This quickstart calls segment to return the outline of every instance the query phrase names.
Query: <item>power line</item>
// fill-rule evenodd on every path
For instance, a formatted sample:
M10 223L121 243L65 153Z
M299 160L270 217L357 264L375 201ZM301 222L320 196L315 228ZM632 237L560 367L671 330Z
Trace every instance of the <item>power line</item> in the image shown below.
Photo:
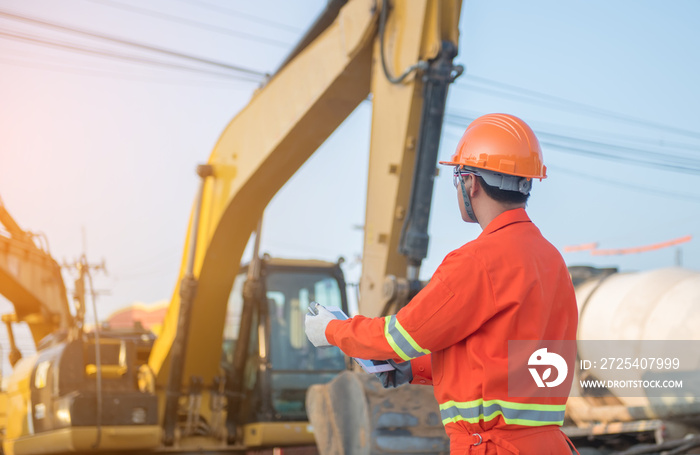
M656 123L646 120L622 114L582 103L576 102L544 93L468 74L467 74L459 80L463 83L469 80L479 84L500 88L500 91L491 89L490 92L509 97L515 96L528 101L533 101L533 99L540 104L547 104L557 107L563 107L568 110L573 107L582 111L623 121L629 123L641 125L671 132L681 135L700 139L700 133L698 132ZM465 89L459 82L454 85L458 88Z
M195 68L174 63L165 62L98 49L83 47L68 43L63 42L46 40L39 37L29 35L13 33L9 33L5 31L0 31L0 37L13 40L27 42L32 44L74 51L97 56L138 63L177 69L186 71L213 75L224 78L252 82L259 82L259 80L246 77L222 73L199 68Z
M260 71L203 58L141 43L139 43L95 32L72 27L22 15L4 10L0 10L0 16L15 20L51 28L67 32L79 34L102 40L150 51L196 62L214 66L263 78L268 75Z
M682 166L663 163L635 160L630 163L630 160L626 158L585 149L578 147L558 144L545 141L540 141L543 145L552 147L561 151L569 152L583 156L619 162L625 164L631 164L637 166L641 166L659 170L663 170L688 174L693 175L700 175L700 169L694 169Z
M569 128L570 131L574 131L578 136L591 137L602 139L608 139L628 144L637 147L641 147L645 148L650 146L662 150L677 149L675 150L689 152L693 155L697 155L700 150L700 144L694 144L684 143L659 139L654 139L646 137L625 135L605 132L585 130L578 128ZM675 156L682 157L682 155L672 155ZM549 125L551 128L556 126Z
M680 193L657 188L653 188L646 186L641 186L614 180L606 179L599 176L572 170L558 166L548 166L548 169L567 174L584 179L587 181L594 181L616 187L654 195L676 199L680 199L696 203L700 203L700 196L687 193Z
M219 12L236 17L240 17L251 21L289 31L289 32L298 33L303 31L302 29L297 27L263 18L253 15L234 10L228 8L210 4L209 3L193 0L180 0L180 1L195 5L210 10Z
M540 131L539 136L546 142L557 144L561 144L561 141L577 144L581 144L588 147L597 147L620 152L621 154L625 154L635 159L646 158L655 162L659 161L663 158L662 162L674 164L680 166L686 166L690 168L695 168L700 171L700 160L637 147L634 148L615 144L602 142L575 137Z
M288 43L273 39L236 31L225 28L188 19L160 12L125 4L111 0L87 0L95 3L99 3L153 17L163 20L168 20L174 22L179 23L208 31L213 31L237 37L275 46L286 49L290 47Z
M102 71L89 68L70 66L63 63L59 64L53 64L42 61L40 62L21 60L0 57L0 63L10 65L72 74L85 75L114 78L118 79L145 82L151 82L161 84L172 84L192 86L205 86L208 88L215 87L230 89L240 89L240 87L229 85L235 81L225 81L165 80L162 78L145 78L135 74L127 74L110 71Z
M544 93L472 75L466 75L466 79L462 78L462 82L466 82L470 79L478 84L481 84L499 87L500 90L494 89L486 90L493 93L510 97L514 96L529 101L535 101L542 105L548 105L558 107L562 107L569 110L573 107L583 111L616 119L631 123L638 124L658 129L670 131L674 133L696 138L700 138L700 133L692 131L660 124L611 111L582 103L576 102ZM460 87L458 83L456 87L464 89L466 87ZM508 93L512 91L515 95Z
M573 142L569 144L557 142L557 136L540 132L540 144L552 147L557 149L595 158L600 158L612 161L616 161L627 164L631 164L695 175L700 175L700 164L696 163L672 163L661 160L657 160L643 159L639 156L634 156L635 150L608 144L587 143L580 139L560 137ZM632 153L632 156L623 156L605 152L591 148L587 148L586 145L599 146L608 149L618 150L624 153ZM636 151L642 155L645 151Z

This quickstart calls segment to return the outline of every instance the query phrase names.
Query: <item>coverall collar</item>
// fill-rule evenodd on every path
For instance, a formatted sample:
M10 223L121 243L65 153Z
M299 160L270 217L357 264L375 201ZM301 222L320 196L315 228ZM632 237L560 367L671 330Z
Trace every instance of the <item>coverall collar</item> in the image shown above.
M488 235L508 225L521 222L531 222L524 208L518 208L509 210L502 213L492 220L486 227L479 236L480 237Z

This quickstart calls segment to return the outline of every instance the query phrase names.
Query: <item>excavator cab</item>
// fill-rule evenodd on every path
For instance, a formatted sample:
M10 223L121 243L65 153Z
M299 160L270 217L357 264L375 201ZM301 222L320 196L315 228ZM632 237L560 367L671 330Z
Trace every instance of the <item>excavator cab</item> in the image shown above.
M346 284L339 264L315 260L293 260L265 257L261 260L260 275L261 291L253 306L253 310L248 317L250 330L242 385L241 422L253 422L246 432L247 437L251 428L256 429L255 433L260 433L261 423L282 422L306 422L305 398L307 389L312 385L326 383L350 366L349 361L336 346L318 350L309 343L304 331L304 319L311 301L315 301L321 304L336 306L347 312ZM243 266L235 280L229 298L222 353L222 368L228 377L235 375L236 344L240 342L241 327L246 319L242 314L244 306L244 285L249 278L248 266Z

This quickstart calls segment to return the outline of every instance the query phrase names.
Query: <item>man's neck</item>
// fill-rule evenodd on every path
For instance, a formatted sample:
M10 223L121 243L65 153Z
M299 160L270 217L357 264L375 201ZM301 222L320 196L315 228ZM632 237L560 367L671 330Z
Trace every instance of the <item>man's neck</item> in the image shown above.
M495 202L486 204L482 207L479 207L480 210L475 214L483 231L496 217L507 211L519 208L525 208L526 204L525 203L517 204L506 204Z

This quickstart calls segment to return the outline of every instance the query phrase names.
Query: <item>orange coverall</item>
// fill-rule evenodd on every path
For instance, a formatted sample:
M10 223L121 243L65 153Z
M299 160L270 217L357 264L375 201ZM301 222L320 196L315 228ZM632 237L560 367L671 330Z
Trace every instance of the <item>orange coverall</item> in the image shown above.
M343 321L330 321L325 332L328 341L350 356L377 359L412 360L413 383L433 384L445 428L450 438L451 454L571 454L567 441L559 427L563 424L566 397L508 397L508 340L575 340L578 314L573 286L566 266L559 252L544 238L522 208L504 212L493 220L476 239L447 255L425 288L395 315L377 318L359 316ZM567 361L571 366L575 359L568 355Z

